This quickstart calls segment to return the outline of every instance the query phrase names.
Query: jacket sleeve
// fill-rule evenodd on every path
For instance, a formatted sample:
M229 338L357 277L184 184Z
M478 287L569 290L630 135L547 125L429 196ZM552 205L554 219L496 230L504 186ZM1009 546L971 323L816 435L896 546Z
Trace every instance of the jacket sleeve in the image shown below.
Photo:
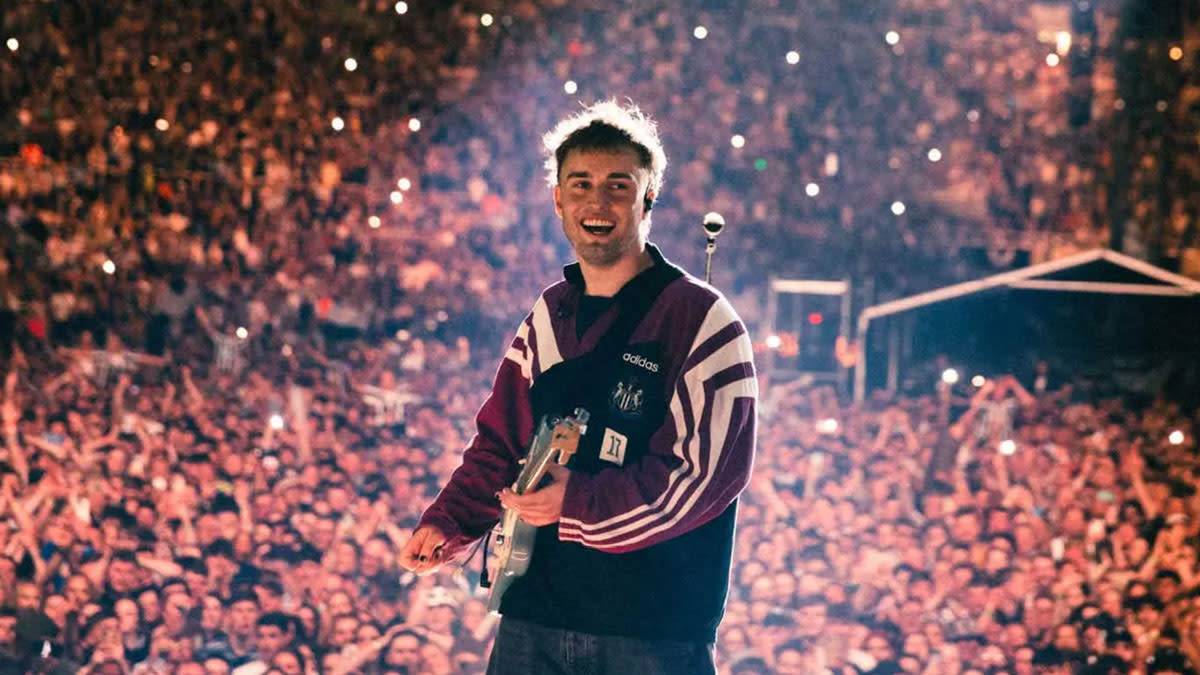
M745 328L725 298L719 298L709 310L676 377L665 424L651 438L646 454L636 464L607 468L595 474L572 473L568 481L559 528L559 538L611 553L631 552L683 534L719 516L747 485L752 467L755 442L757 384L752 359L752 346Z
M532 414L529 394L535 355L530 333L532 320L528 317L521 325L497 371L491 393L476 417L476 434L465 450L461 464L420 519L418 526L433 525L448 537L443 549L446 559L454 557L473 542L483 536L499 519L501 507L495 493L515 481L518 471L518 463L532 435Z

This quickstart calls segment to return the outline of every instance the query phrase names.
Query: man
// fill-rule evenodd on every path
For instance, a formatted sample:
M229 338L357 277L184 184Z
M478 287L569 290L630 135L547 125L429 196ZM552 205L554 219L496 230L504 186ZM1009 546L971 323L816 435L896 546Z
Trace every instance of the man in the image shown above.
M261 615L256 621L255 658L233 670L233 675L260 675L270 670L270 664L274 656L291 645L295 637L289 616L281 612L268 612Z
M492 673L563 672L713 673L712 649L727 590L737 496L746 485L752 465L757 391L750 339L727 299L668 262L648 240L651 204L661 188L666 159L653 124L635 108L604 101L563 122L544 138L556 212L579 261L565 268L565 280L547 288L521 326L498 370L491 395L477 416L478 432L450 481L423 516L400 557L404 566L427 574L484 535L498 519L503 504L538 529L530 570L503 595L501 623L488 670ZM520 496L510 490L537 421L548 415L568 415L580 406L590 413L588 427L568 468L551 467L551 484Z
M230 652L225 658L234 665L239 666L252 660L255 648L255 632L260 613L257 597L249 591L234 595L227 604L226 625Z

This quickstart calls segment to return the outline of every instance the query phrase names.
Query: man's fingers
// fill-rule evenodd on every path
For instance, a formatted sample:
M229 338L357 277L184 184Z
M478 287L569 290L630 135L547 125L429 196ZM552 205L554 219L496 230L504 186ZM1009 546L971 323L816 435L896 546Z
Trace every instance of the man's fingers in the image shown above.
M445 537L438 529L431 527L424 527L417 530L401 552L401 565L419 574L441 564L441 548L445 542Z

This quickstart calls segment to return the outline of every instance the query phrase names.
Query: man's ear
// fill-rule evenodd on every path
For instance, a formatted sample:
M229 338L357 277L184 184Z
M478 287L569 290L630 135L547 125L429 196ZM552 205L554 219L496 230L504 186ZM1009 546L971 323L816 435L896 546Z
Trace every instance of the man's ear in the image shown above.
M653 207L654 201L656 195L652 189L647 189L644 199L644 213L649 213Z
M553 186L553 200L557 216L561 218L563 215L563 210L561 202L561 194L559 186Z

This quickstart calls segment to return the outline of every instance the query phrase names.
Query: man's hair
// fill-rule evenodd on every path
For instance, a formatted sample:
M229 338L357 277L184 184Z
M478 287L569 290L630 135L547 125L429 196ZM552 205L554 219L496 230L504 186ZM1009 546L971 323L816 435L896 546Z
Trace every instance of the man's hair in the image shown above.
M273 611L265 613L258 618L256 622L256 626L274 626L279 628L282 632L287 633L293 624L290 616L282 612Z
M256 595L252 592L242 590L231 595L225 606L229 608L240 602L248 602L253 603L256 607L259 606L259 601Z
M547 157L545 163L548 183L553 187L559 184L561 166L571 150L612 152L628 149L636 153L642 167L650 172L648 188L655 196L660 194L667 160L657 129L656 123L631 102L623 106L613 98L585 107L583 111L564 119L542 137ZM647 194L644 205L646 210L650 211L653 201Z
M777 660L784 651L794 651L801 654L806 653L808 646L807 641L802 638L793 638L777 646L773 651L775 657Z
M414 637L418 642L418 644L422 646L427 643L427 638L422 634L410 628L404 628L395 632L388 643L389 645L397 639L401 637L408 636Z

